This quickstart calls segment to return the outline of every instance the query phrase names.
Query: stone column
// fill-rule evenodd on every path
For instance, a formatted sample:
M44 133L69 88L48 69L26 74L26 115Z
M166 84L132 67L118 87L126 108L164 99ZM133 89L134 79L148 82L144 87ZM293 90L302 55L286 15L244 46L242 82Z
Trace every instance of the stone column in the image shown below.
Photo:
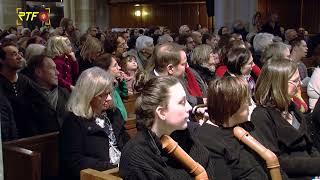
M223 26L227 26L231 29L233 24L236 20L242 20L247 26L247 30L251 29L251 21L254 14L257 10L258 0L215 0L215 10L215 21L216 33L220 27Z
M22 0L0 0L0 10L1 8L0 15L0 28L3 29L7 28L11 26L16 26L16 21L18 17L16 12L16 8L23 8L23 5Z

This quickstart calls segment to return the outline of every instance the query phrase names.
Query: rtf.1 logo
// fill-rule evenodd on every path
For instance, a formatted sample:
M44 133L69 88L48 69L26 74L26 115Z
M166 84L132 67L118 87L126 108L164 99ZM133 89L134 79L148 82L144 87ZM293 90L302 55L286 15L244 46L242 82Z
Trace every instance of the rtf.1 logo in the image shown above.
M49 19L50 13L50 8L45 8L44 11L22 11L22 8L16 8L16 11L18 18L16 21L16 25L22 25L22 22L25 20L27 22L36 20L37 17L42 23L45 23L45 25L51 25L50 18Z

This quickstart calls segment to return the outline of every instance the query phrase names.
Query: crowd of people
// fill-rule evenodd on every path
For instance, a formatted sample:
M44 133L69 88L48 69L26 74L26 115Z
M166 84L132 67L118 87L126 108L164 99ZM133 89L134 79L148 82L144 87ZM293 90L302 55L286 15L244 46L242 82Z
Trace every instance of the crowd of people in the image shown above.
M257 13L253 18L254 32L248 32L241 21L236 21L231 29L226 26L220 28L216 34L199 25L195 30L184 24L175 32L163 27L154 27L147 29L128 29L122 32L102 31L98 26L92 26L83 34L74 26L72 19L64 18L56 29L33 29L12 27L2 32L0 38L0 112L2 141L6 141L59 131L59 147L61 174L61 179L79 179L81 170L88 168L103 170L119 167L119 174L124 179L193 179L192 175L175 159L162 149L161 138L165 135L171 136L189 156L202 166L210 179L270 179L266 165L260 156L233 136L233 127L240 126L253 135L259 142L279 157L282 179L309 179L320 175L320 100L320 46L316 39L309 36L303 28L285 30L280 26L277 14L271 14L267 22L263 24L261 20L261 14ZM126 121L132 114L128 113L123 101L131 96L137 96L135 110L138 132L131 140L123 127ZM307 91L308 99L303 98L303 90Z

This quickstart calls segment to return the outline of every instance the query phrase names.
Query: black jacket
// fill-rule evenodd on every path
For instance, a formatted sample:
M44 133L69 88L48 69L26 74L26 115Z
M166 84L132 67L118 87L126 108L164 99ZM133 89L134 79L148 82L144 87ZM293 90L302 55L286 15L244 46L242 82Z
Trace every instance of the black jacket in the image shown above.
M175 179L180 180L193 179L183 167L175 160L162 150L160 140L155 134L146 128L141 128L137 135L127 143L122 152L120 163L120 175L123 179L128 180L170 180ZM215 179L214 176L215 168L219 168L214 163L208 152L190 133L191 129L187 129L182 131L176 131L170 135L191 157L205 168L210 179Z
M64 179L73 180L80 180L80 171L87 168L91 168L100 171L109 169L115 167L110 163L109 152L109 145L108 134L99 126L95 122L95 120L90 120L83 118L77 116L70 112L66 117L63 124L62 130L60 134L60 159L61 175ZM110 120L117 141L118 147L120 151L125 143L129 137L124 130L124 121L119 110L117 109L111 109L107 111L107 115Z
M220 167L224 165L227 166L229 171L221 172L225 180L229 179L238 180L244 179L249 180L257 180L255 179L263 180L267 180L268 176L264 170L263 165L262 167L256 159L257 155L253 152L247 146L240 142L234 137L233 132L233 128L228 128L218 127L205 123L198 129L198 136L201 143L207 147L207 148L215 158L216 161L220 160L220 164L215 163ZM232 177L233 178L226 176L229 172Z
M0 86L0 113L1 131L1 135L2 141L6 141L13 140L17 138L18 138L17 130L16 125L13 114L13 111L10 103L6 96L3 95L2 89Z
M320 151L320 101L319 98L312 113L309 117L312 117L308 119L310 131L311 131L311 137L314 143L315 147L317 147L318 151Z
M296 179L309 179L308 175L309 176L315 176L320 175L320 156L318 151L314 147L310 138L305 118L297 111L293 103L289 106L289 111L293 111L295 116L300 123L299 129L295 129L289 122L282 117L280 112L274 108L258 107L254 110L251 116L251 119L255 126L255 131L251 134L259 140L262 144L275 153L279 157L280 165L289 178Z

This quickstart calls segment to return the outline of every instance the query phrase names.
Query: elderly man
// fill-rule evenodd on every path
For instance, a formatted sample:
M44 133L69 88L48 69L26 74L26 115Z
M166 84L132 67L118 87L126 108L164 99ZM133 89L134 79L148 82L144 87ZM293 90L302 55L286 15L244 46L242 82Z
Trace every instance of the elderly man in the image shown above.
M285 32L285 43L288 44L289 44L290 41L298 37L298 34L295 29L287 29Z
M161 45L167 43L172 43L173 42L173 38L168 34L165 34L161 36L158 38L158 43L156 44Z
M196 46L200 45L201 43L202 45L202 34L201 33L197 31L193 31L191 34L191 38L192 37L194 41Z

